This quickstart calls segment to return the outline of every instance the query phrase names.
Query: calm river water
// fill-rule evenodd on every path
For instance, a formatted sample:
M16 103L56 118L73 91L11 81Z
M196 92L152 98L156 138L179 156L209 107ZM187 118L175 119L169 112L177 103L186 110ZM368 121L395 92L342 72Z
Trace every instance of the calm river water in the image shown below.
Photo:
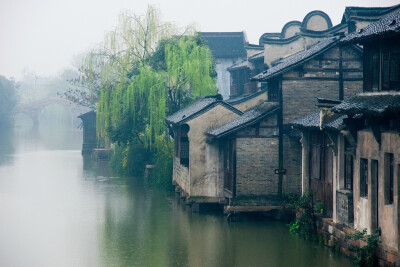
M26 135L0 134L0 266L338 266L342 267L351 266L350 260L328 249L289 235L287 226L279 222L249 219L229 224L223 216L218 214L200 214L192 213L175 198L174 194L150 188L140 179L118 177L110 172L105 164L97 164L83 159L79 151L81 132L75 131L52 143L50 136L37 135L33 138Z

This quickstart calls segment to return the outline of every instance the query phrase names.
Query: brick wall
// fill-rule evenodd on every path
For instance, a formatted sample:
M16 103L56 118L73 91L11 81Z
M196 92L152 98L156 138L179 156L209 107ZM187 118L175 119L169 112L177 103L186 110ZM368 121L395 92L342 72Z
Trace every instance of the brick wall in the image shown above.
M269 195L276 195L278 187L278 176L274 174L274 170L279 167L278 164L278 138L236 138L236 195L241 196L260 195L258 196Z
M188 167L186 167L180 164L180 159L175 157L174 156L173 165L173 181L175 181L186 193L190 193L190 182L189 171Z
M344 97L345 99L349 97L350 96L354 95L354 94L362 92L363 86L363 81L344 81Z
M302 174L301 176L302 158L302 149L300 141L298 139L290 138L285 134L283 137L283 168L286 169L286 175L283 175L283 193L294 193L301 194L301 180Z
M299 117L318 111L316 104L316 98L318 97L323 98L338 99L338 81L320 80L283 80L282 83L283 111L283 123L287 124Z
M339 99L339 47L334 47L319 56L306 62L302 67L302 71L295 69L284 74L282 78L283 116L283 123L286 124L299 117L318 111L316 107L316 98ZM362 91L362 59L354 49L350 47L345 47L342 52L343 62L343 89L345 98Z

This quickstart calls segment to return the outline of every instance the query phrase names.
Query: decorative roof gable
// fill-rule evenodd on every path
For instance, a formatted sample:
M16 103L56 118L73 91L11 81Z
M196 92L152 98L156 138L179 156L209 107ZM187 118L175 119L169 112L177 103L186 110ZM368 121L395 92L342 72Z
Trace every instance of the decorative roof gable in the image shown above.
M259 74L252 78L252 80L262 81L270 79L288 71L310 60L326 51L338 43L339 37L335 36L335 37L326 38L313 45L306 50L301 51L287 57L281 60L280 60L278 64Z

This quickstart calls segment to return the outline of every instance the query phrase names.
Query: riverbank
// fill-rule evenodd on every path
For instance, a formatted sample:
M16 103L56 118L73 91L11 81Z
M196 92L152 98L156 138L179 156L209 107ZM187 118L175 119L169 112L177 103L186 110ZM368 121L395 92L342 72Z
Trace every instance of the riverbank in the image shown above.
M14 135L15 150L6 152L0 159L0 229L0 265L5 266L141 266L337 266L351 266L350 260L333 251L290 235L286 225L277 221L254 218L247 218L230 224L221 213L210 212L194 213L176 197L174 192L168 192L148 186L143 178L119 177L112 173L106 165L84 160L79 150L48 150L43 145L35 146L35 140L19 139Z

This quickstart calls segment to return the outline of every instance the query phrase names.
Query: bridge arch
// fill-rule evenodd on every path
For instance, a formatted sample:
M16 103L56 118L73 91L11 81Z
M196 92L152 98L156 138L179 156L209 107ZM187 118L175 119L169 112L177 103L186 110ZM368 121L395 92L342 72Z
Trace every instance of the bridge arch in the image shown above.
M39 118L42 111L48 106L53 104L57 104L65 107L69 112L71 116L71 122L78 121L77 116L88 111L90 109L86 107L80 106L65 99L61 98L45 98L27 104L16 107L13 111L14 116L18 114L24 114L28 116L32 119L34 129L38 129L39 125Z

